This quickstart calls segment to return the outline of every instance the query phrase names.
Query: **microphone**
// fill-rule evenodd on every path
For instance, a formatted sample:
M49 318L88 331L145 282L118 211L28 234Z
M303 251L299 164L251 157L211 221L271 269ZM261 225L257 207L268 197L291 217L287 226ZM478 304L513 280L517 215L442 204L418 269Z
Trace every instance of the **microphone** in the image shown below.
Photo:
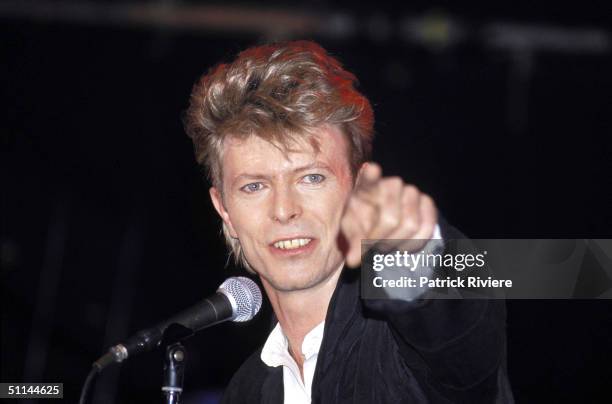
M172 342L177 342L190 336L200 330L225 321L244 322L253 318L261 308L262 300L261 291L254 281L245 277L230 277L221 284L215 294L165 321L161 322L153 327L140 331L125 341L114 346L104 355L94 362L93 367L99 372L112 363L119 363L132 356L140 353L149 351L160 345L163 339Z

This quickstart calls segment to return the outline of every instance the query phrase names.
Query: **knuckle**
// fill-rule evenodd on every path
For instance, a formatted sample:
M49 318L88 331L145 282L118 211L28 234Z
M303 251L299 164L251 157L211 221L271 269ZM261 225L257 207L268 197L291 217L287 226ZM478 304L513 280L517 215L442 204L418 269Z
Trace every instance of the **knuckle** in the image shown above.
M396 215L390 213L386 213L381 216L381 220L380 221L383 227L386 228L391 228L393 229L398 227L400 223L400 218Z
M404 193L411 197L415 197L419 195L420 194L420 190L414 185L410 184L406 184L408 185L404 185L404 190L403 188Z
M407 217L404 221L403 226L402 226L404 231L408 234L414 234L418 230L419 224L415 217Z
M390 177L385 180L385 186L390 190L397 193L401 192L404 185L404 183L401 177L397 176L392 176L394 177Z
M422 194L421 197L421 203L424 208L429 212L433 212L436 217L437 215L437 209L436 204L431 196L430 196L426 194Z
M421 196L422 199L424 204L429 205L427 206L434 209L434 210L436 209L436 205L432 197L427 194L423 193Z

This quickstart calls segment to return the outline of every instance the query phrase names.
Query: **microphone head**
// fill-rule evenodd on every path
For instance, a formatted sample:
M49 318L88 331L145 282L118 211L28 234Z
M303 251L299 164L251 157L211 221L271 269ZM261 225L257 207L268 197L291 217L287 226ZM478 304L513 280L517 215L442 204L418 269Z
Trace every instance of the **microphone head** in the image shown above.
M222 293L228 298L232 306L233 313L231 320L235 322L243 322L251 320L257 314L261 307L262 303L262 295L260 289L254 281L246 277L230 277L223 282L216 292Z

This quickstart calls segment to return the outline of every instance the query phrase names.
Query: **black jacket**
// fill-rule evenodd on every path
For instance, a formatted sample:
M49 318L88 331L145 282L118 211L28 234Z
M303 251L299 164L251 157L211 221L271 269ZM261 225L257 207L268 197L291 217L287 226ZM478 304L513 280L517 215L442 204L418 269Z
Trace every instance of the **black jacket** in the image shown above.
M311 394L314 403L513 403L512 395L506 373L506 353L505 306L502 300L418 300L411 302L396 300L362 300L359 296L359 274L357 270L344 269L328 308L323 338L316 365ZM284 398L282 366L270 368L260 360L261 348L248 358L231 380L223 398L223 403L282 403ZM461 234L444 225L442 232L444 239L457 238Z

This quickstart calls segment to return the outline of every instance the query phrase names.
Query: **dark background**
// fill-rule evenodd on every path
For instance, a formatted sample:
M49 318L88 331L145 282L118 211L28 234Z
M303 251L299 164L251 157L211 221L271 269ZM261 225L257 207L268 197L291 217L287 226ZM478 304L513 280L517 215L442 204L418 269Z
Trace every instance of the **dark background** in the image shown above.
M219 222L208 197L208 187L193 157L192 145L182 129L181 117L194 81L216 62L230 59L242 48L276 38L316 39L360 78L361 89L373 103L377 119L374 157L389 175L398 174L433 196L445 218L471 237L508 238L608 238L612 237L611 130L612 49L609 10L595 4L475 5L376 2L364 3L315 1L290 7L280 2L265 8L254 2L223 2L198 14L195 2L133 2L134 13L121 13L121 3L106 1L74 3L29 1L0 3L2 118L0 263L2 284L1 377L2 382L64 382L66 402L75 402L91 363L109 346L137 330L147 327L213 292L225 277L243 272L228 264ZM508 301L509 371L517 402L598 402L609 395L609 366L612 342L612 307L608 301ZM243 359L266 339L270 309L266 307L258 319L247 325L225 324L206 330L188 341L187 402L214 402ZM93 403L149 403L160 399L161 353L150 353L107 371L98 381ZM171 21L146 14L148 7L162 4L164 16L179 16ZM279 9L284 15L257 14ZM296 21L310 21L301 31Z

